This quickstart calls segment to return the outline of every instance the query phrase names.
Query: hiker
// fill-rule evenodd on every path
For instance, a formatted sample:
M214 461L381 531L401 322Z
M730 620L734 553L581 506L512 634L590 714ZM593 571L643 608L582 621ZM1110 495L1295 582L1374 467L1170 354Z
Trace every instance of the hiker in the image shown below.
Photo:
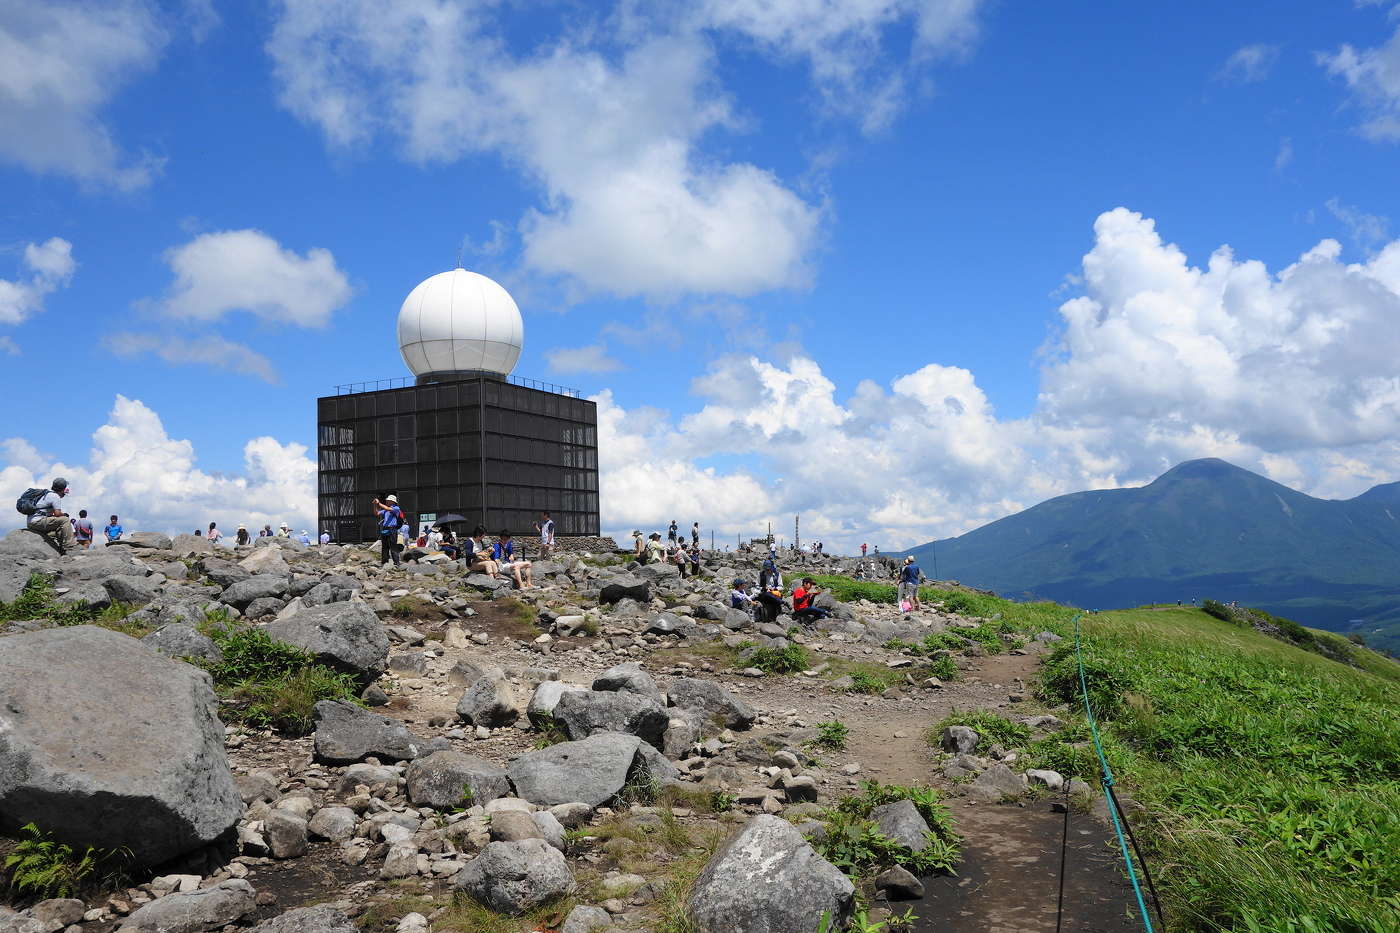
M491 558L491 549L486 539L486 530L483 526L479 525L473 528L470 536L464 543L468 566L467 573L484 573L494 578L498 576L499 570L497 564Z
M552 554L555 548L555 525L548 511L540 511L541 521L535 524L535 528L541 540L540 549L540 555L546 557Z
M689 554L691 573L692 578L698 577L701 567L701 553L698 544L693 544Z
M774 622L782 612L784 607L780 588L767 588L760 586L758 593L753 597L758 607L754 617L758 623Z
M752 613L753 604L752 597L748 594L746 581L736 578L733 582L730 597L731 608L737 609Z
M653 532L647 542L642 563L649 564L660 563L664 563L666 551L665 547L662 543L660 534Z
M908 603L908 611L918 610L922 608L919 602L919 585L923 575L913 556L909 555L905 559L904 564L899 573L899 598L902 611L906 602Z
M80 510L78 518L73 527L76 542L82 549L90 549L93 539L93 526L86 510Z
M698 521L692 524L691 535L692 546L697 549L700 545L700 527Z
M759 574L758 584L761 589L776 589L781 590L783 586L783 579L774 559L770 557L762 563Z
M689 563L688 554L683 542L678 540L674 545L674 549L668 553L668 561L678 567L680 576L683 580L687 574L687 570Z
M207 537L211 544L216 544L222 537L222 533L218 530L215 522L209 522Z
M638 529L633 531L632 535L634 543L634 557L640 560L644 555L644 549L645 545L642 532Z
M400 550L409 546L412 539L411 529L408 523L404 520L399 529L399 544Z
M285 539L289 539L292 537L290 527L285 521L281 523L275 537Z
M109 524L103 529L107 544L111 544L121 540L124 529L119 523L118 516L114 514L110 516Z
M670 524L668 530L668 542L675 543L677 539L678 526L676 521L674 518Z
M196 528L192 533L194 537L202 537L202 529Z
M27 528L41 537L62 555L76 546L73 526L61 507L61 499L68 494L69 485L66 479L58 477L53 480L49 489L28 489L16 503L17 511L27 516Z
M320 534L318 540L320 545L328 545L331 541L331 536L328 530L324 530Z
M258 538L269 537L273 537L274 535L270 524L265 524L263 528L258 533Z
M311 543L311 539L307 530L303 529L297 539L301 544L309 546Z
M378 526L381 548L381 566L391 561L396 567L400 566L400 555L401 545L398 540L399 533L404 524L404 517L395 495L388 495L382 503L377 497L372 501Z
M805 624L831 616L830 610L812 605L814 597L822 592L815 584L811 577L804 577L797 588L792 592L793 618Z
M500 570L511 574L518 589L533 588L531 563L526 560L515 560L512 535L508 530L502 529L492 549L492 558L498 565Z
M244 524L240 523L237 529L235 539L237 546L245 546L249 544L250 540L249 534Z
M861 557L864 558L867 556L867 551L868 545L865 543L861 543L860 549Z
M440 547L441 551L445 554L452 560L457 560L460 554L460 549L457 544L455 536L450 527L443 529L441 534Z

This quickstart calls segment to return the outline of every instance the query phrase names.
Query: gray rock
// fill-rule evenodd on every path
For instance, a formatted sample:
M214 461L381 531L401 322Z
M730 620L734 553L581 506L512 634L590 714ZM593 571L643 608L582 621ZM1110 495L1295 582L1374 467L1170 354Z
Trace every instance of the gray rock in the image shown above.
M0 907L0 933L50 933L50 927L41 921L10 910L4 907Z
M146 565L130 557L128 553L109 552L104 549L100 550L77 551L66 564L63 569L64 578L100 582L108 577L119 576L146 577L148 574ZM183 570L182 564L176 564Z
M11 559L26 558L36 560L45 560L55 557L57 552L39 534L20 528L9 532L0 542L0 556L7 560Z
M262 597L251 601L243 611L246 619L259 619L278 615L286 604L283 599L275 597Z
M57 898L40 901L29 910L32 916L45 924L50 929L57 930L72 924L80 923L87 906L82 900L73 898Z
M102 583L112 600L121 603L140 606L152 602L157 596L157 586L146 577L131 575L120 575L106 578Z
M601 933L606 930L612 925L611 916L607 911L599 907L584 905L578 905L569 913L559 933Z
M28 560L23 562L13 561L4 555L0 555L0 603L11 603L20 596L28 582L32 573L39 572L40 565Z
M209 675L193 666L166 659L124 635L90 625L37 631L6 638L0 656L0 819L8 823L35 821L62 841L81 846L129 850L138 864L157 864L215 840L231 828L244 811L224 750L224 736Z
M234 783L240 798L245 805L250 805L256 801L271 803L276 801L280 794L278 782L272 775L266 772L255 772L251 774L235 776Z
M312 835L334 842L339 842L350 838L355 835L358 820L353 810L343 806L327 806L319 809L307 823L307 829Z
M955 754L968 754L974 751L980 739L978 733L966 726L955 725L946 727L943 731L940 742L942 749Z
M427 672L427 661L424 655L420 653L413 654L401 654L391 655L388 659L388 669L393 673L410 677L423 677Z
M507 772L520 797L545 807L580 802L596 808L616 798L630 781L635 784L655 779L664 782L674 780L675 770L668 762L636 736L613 733L601 733L582 740L560 743L547 748L524 753L508 764Z
M1018 797L1028 789L1027 779L1022 775L1016 773L1003 763L996 763L980 774L969 786L969 795L988 801L997 801L1009 797Z
M100 583L79 581L74 582L60 581L55 591L57 603L68 605L84 605L94 608L102 609L111 605L111 597Z
M357 785L364 785L377 794L392 790L396 787L399 775L395 769L389 767L361 763L349 765L340 781L339 790L343 794L353 791Z
M136 549L170 550L173 545L172 539L167 535L156 532L134 532L123 536L122 543Z
M188 658L198 658L214 661L222 660L222 652L214 642L191 625L176 623L166 625L142 638L140 642L167 657L175 659Z
M653 678L642 670L638 662L627 662L610 668L592 682L593 691L626 692L648 697L664 705L665 697L656 684Z
M510 684L502 672L495 670L480 678L460 699L456 708L457 716L468 723L492 728L514 724L519 717L521 711Z
M602 587L599 594L599 602L603 604L613 604L625 599L630 599L643 604L649 602L651 597L651 586L648 581L629 576L623 576Z
M250 578L253 574L248 570L231 561L211 556L203 558L197 565L205 577L224 588Z
M553 714L560 697L567 692L587 692L587 688L577 685L555 680L541 682L535 689L525 711L530 721L536 728L544 729L553 723Z
M304 819L287 810L275 809L265 818L264 833L273 856L280 859L299 857L305 853L308 845L308 824Z
M690 916L698 933L794 933L818 930L824 914L832 920L831 929L843 929L854 903L854 886L845 875L819 855L791 824L775 816L764 814L756 815L717 853L696 881L688 905Z
M512 842L491 842L457 876L456 886L484 905L503 914L518 916L539 905L568 893L573 887L574 881L563 854L543 840L535 838Z
M492 814L489 830L490 838L494 841L514 842L526 839L544 839L544 835L530 813L522 810L502 810Z
M876 876L874 883L876 890L883 893L888 899L915 899L923 897L925 890L920 880L902 866L893 866Z
M756 712L741 699L713 682L694 678L674 678L668 692L672 707L700 710L723 727L740 730L749 728L756 719Z
M189 534L180 534L171 539L170 548L178 554L184 555L195 554L212 553L215 547L206 537Z
M292 644L314 654L318 661L340 671L354 674L366 684L385 672L389 646L388 632L373 611L363 602L341 602L328 605L303 609L293 617L270 623L266 626L269 635L277 640Z
M1059 772L1043 769L1028 769L1025 774L1029 780L1043 785L1052 791L1057 791L1063 788L1064 778Z
M910 849L915 852L921 852L930 845L927 835L931 830L912 801L905 799L874 807L869 816L881 834Z
M1055 715L1046 714L1027 718L1021 722L1036 731L1055 732L1064 729L1065 723Z
M664 744L664 736L670 718L665 709L654 699L633 693L587 691L564 693L556 704L553 717L570 739L579 740L599 732L615 732L636 735L660 750Z
M358 927L341 912L330 907L319 906L298 908L266 921L251 929L246 933L358 933Z
M403 723L368 711L350 702L322 700L316 703L312 711L315 723L314 744L316 760L332 764L346 764L360 761L371 756L390 761L410 760L418 756L427 741L410 733Z
M272 575L284 577L290 576L291 570L280 548L264 548L256 551L239 561L239 566L253 575Z
M258 599L284 597L288 591L288 580L285 576L263 575L256 575L232 584L225 589L220 596L221 601L237 608L241 611Z
M565 830L562 824L554 814L547 810L543 810L530 813L530 815L545 840L552 846L562 852L566 851Z
M448 673L448 682L455 684L470 687L486 676L503 676L503 672L499 666L470 659L464 659L456 662Z
M415 805L444 810L457 806L482 805L510 794L510 783L505 771L492 763L480 758L447 749L415 759L408 767L405 774L408 797ZM470 791L470 800L464 800L465 791Z
M129 916L118 929L120 933L199 933L216 930L254 912L256 908L254 888L245 879L230 879L208 888L186 893L171 894L144 905Z

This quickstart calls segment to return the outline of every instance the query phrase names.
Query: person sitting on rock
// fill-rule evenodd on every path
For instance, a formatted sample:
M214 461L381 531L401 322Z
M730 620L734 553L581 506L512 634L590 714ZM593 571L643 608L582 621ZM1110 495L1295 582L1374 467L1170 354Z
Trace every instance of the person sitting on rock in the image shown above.
M104 534L108 544L114 543L120 541L124 532L123 528L119 523L117 515L111 515L109 525L104 528Z
M50 489L34 502L34 511L28 517L27 528L41 537L62 555L76 547L73 525L61 506L61 499L68 494L69 486L67 479L58 476L52 481Z
M494 578L499 575L499 567L491 557L492 549L486 538L486 530L483 526L479 525L474 527L470 537L464 543L468 568L468 573L484 573Z
M813 598L822 592L815 585L812 577L804 577L797 588L792 592L793 618L802 623L811 623L831 615L830 609L812 606Z
M292 535L289 524L285 522L281 523L277 532L276 537L286 539L290 539Z
M734 579L730 595L731 608L737 609L751 613L753 601L748 591L746 581L739 579Z
M502 529L492 549L492 557L497 563L501 571L512 575L517 588L521 589L533 587L531 562L524 560L515 560L512 532Z

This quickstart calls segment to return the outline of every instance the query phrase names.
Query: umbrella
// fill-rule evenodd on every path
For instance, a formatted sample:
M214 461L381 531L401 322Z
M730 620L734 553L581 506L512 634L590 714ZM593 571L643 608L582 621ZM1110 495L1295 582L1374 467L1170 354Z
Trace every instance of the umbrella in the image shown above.
M457 514L450 514L440 517L435 520L434 524L439 526L452 523L467 522L466 518Z

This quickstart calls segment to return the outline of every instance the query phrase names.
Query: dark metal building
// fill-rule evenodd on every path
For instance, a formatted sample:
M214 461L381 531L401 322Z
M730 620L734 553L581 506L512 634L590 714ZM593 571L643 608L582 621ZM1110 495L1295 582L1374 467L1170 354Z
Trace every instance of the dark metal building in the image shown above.
M551 511L559 536L599 535L596 404L565 388L512 377L475 374L413 384L407 379L337 386L337 394L318 399L318 526L338 542L372 540L377 534L371 500L395 493L416 533L419 524L453 512L485 525L493 535L503 528L518 534L531 532L541 510Z

